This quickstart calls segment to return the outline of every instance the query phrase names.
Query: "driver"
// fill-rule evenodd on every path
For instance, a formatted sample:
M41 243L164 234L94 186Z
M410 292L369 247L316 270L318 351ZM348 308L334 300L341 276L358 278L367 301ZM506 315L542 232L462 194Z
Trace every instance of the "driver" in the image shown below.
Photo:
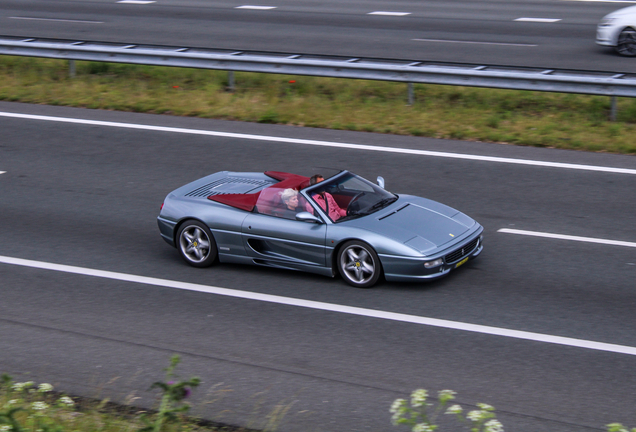
M346 209L342 209L335 200L332 195L327 192L323 191L312 195L312 199L328 214L329 218L335 221L346 215ZM314 185L324 180L323 176L319 174L315 174L310 179L310 185ZM306 206L308 212L313 213L313 210L308 202Z

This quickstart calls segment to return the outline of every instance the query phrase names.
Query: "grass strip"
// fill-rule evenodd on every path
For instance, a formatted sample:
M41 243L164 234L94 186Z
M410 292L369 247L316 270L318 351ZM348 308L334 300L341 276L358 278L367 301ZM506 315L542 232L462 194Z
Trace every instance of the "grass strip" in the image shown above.
M93 62L76 62L76 77L70 79L68 61L10 56L0 56L0 100L52 105L220 119L346 130L491 142L530 146L628 154L636 154L636 99L619 97L617 121L609 122L610 97L599 96L418 84L414 85L415 103L410 106L406 104L407 86L403 83L235 72L235 91L227 92L228 72L221 71Z

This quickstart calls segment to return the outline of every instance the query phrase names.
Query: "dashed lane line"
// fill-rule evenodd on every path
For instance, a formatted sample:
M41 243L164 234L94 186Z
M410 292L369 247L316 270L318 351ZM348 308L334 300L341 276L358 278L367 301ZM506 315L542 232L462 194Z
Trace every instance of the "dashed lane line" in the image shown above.
M191 129L116 122L91 120L5 112L0 112L0 117L4 117L87 125L176 133L260 141L316 146L378 152L458 159L546 167L623 174L636 175L636 169L553 162L499 157L433 151L347 143L303 139L258 135Z
M409 12L400 12L382 11L376 11L372 12L369 12L368 15L372 15L389 16L406 16L412 14Z
M636 248L636 242L631 242L587 237L586 237L549 233L504 228L497 230L497 232L512 234L547 238L592 243Z
M241 5L243 6L238 6L234 8L237 9L241 9L260 10L268 10L275 9L278 7L272 6L268 6L250 5Z
M547 23L552 23L561 21L561 19L553 18L538 18L522 17L514 20L514 21L519 22L528 22Z
M271 303L373 318L476 333L586 349L631 355L636 355L636 347L613 344L566 337L487 326L391 312L287 297L183 282L94 269L2 256L0 256L0 263L88 276L135 283L211 294Z

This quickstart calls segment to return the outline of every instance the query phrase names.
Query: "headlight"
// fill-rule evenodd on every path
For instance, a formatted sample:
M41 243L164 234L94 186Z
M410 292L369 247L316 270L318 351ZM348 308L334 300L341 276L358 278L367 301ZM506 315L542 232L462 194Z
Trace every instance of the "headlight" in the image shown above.
M443 259L441 258L435 260L426 262L424 264L425 268L429 269L432 268L439 266L443 264Z
M612 25L616 20L616 18L604 18L599 22L598 27L608 27Z

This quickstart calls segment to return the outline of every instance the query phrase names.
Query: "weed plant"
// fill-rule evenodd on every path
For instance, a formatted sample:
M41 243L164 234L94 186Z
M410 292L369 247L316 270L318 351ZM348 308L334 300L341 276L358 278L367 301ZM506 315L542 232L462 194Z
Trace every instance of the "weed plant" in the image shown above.
M228 73L222 71L92 62L77 62L75 78L69 78L68 61L8 56L0 56L0 100L99 109L199 117L358 131L494 142L531 146L631 154L636 154L636 99L622 98L618 99L618 115L616 123L609 121L610 97L414 84L415 102L412 106L406 104L406 85L401 83L235 72L235 91L227 91Z
M156 411L137 408L127 405L111 404L107 399L99 401L83 398L74 398L55 392L53 386L47 383L37 384L32 381L22 382L15 382L6 374L2 375L0 383L0 432L231 432L250 432L246 429L238 428L209 426L210 422L205 422L186 416L189 406L185 401L192 389L198 386L200 381L196 378L185 380L177 380L174 371L179 362L179 357L175 355L166 371L167 382L161 381L156 382L150 387L161 391L159 407Z

